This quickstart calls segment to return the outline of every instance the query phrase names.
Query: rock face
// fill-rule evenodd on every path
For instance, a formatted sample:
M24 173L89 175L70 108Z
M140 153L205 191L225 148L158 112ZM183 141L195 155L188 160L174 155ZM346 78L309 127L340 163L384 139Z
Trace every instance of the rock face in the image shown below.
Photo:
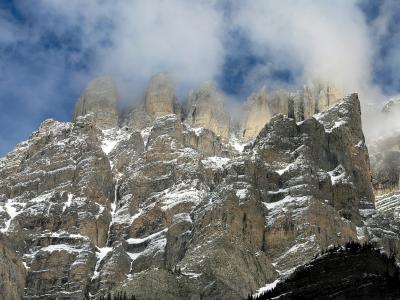
M191 93L188 99L188 110L186 123L193 127L200 127L208 129L221 136L223 140L227 141L229 139L230 127L230 117L225 107L224 98L223 96L211 82L209 82L204 84L201 88Z
M111 209L110 205L114 195L114 184L109 161L101 148L101 131L96 125L91 114L84 117L79 117L74 124L57 122L52 120L46 120L27 142L22 143L1 162L1 181L2 217L3 231L13 242L14 250L18 251L27 267L27 279L25 293L26 298L39 297L45 299L52 299L68 295L76 299L81 299L87 296L88 285L96 262L96 246L101 247L106 246Z
M159 73L152 77L146 90L146 92L142 102L132 108L127 110L122 121L125 126L141 130L152 125L152 124L158 117L162 117L166 115L173 114L177 115L180 120L181 109L177 101L175 89L175 84L171 76L167 73Z
M109 78L98 78L89 83L84 93L76 104L74 115L74 121L80 116L84 116L91 113L95 116L95 122L98 127L102 129L115 128L118 124L118 112L117 108L118 94L114 82Z
M13 251L9 241L0 233L0 299L6 299L15 300L22 299L24 291L26 276L26 271L21 258Z
M168 74L164 73L159 73L153 77L150 81L150 83L145 96L145 109L148 115L153 119L166 115L171 114L177 114L177 107L175 91L175 87L172 78Z
M342 97L338 90L326 84L318 83L314 83L313 85L305 86L302 90L292 94L284 91L279 91L272 95L268 95L265 86L257 92L251 95L246 102L245 107L245 112L241 127L242 140L247 141L255 138L264 126L271 120L272 116L280 113L295 119L297 121L302 121L311 117L315 114L326 110L339 101Z
M229 115L225 112L223 98L214 87L207 85L191 95L188 118L183 122L171 105L170 88L162 84L149 87L163 92L148 93L142 107L146 121L138 125L109 128L101 127L97 114L88 114L68 124L47 119L33 135L0 160L0 230L13 241L12 247L26 266L27 277L23 297L47 299L63 298L76 299L98 299L108 291L126 290L127 294L143 299L239 299L312 259L318 251L332 244L342 244L350 240L373 240L389 251L397 249L395 223L386 222L382 214L375 210L368 154L361 128L360 105L356 94L347 97L331 108L301 122L280 114L273 116L254 141L248 144L243 151L229 141ZM281 107L280 101L274 100L272 108Z
M338 89L331 85L317 82L307 86L306 86L299 92L294 95L293 102L293 115L296 120L301 121L305 119L309 118L316 113L322 112L324 111L342 99L343 95ZM289 115L292 113L289 111Z
M262 128L264 128L265 124L269 122L273 115L273 113L269 105L267 92L265 86L257 92L251 95L247 100L245 104L245 117L241 126L242 132L242 136L244 140L248 140L252 139L258 135Z

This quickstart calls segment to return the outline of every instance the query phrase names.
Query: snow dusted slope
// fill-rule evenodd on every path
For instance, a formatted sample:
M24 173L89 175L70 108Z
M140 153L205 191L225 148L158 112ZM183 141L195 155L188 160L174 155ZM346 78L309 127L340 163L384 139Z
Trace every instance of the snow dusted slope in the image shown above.
M52 299L59 298L81 299L86 298L97 299L109 290L125 290L141 299L241 299L249 293L288 274L296 267L311 259L319 249L351 240L374 238L377 242L385 240L385 234L360 234L373 226L363 223L366 209L375 214L367 153L361 128L358 95L352 95L322 114L299 123L281 115L275 116L254 141L243 148L238 146L237 139L227 143L209 129L192 129L173 114L163 115L144 128L125 127L102 130L97 127L92 115L80 117L73 123L64 123L48 120L25 142L0 161L0 230L11 240L27 270L25 297L30 298Z

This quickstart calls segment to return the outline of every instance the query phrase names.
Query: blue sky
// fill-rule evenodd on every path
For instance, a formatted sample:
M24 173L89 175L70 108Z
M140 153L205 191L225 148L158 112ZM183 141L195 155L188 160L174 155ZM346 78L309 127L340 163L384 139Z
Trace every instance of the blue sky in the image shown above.
M183 100L188 91L207 80L213 80L231 98L241 102L253 91L265 83L270 89L283 87L293 89L311 80L320 79L346 85L345 89L359 92L371 101L380 101L400 93L400 26L400 1L392 0L378 1L366 0L306 1L241 1L229 0L215 1L151 0L147 1L45 0L30 1L20 0L0 0L0 156L4 155L19 142L27 138L46 117L64 121L70 121L75 102L90 79L102 75L111 75L119 86L123 103L133 103L139 100L149 77L157 71L170 71L176 79L179 97Z

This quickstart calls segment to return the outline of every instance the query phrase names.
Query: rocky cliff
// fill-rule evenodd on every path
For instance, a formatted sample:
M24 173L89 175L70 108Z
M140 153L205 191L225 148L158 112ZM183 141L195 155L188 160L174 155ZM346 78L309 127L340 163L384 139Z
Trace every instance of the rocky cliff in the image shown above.
M175 114L179 119L181 114L181 109L177 101L174 82L171 76L167 73L160 73L155 75L151 78L142 101L141 101L134 107L125 112L122 122L126 126L138 129L143 129L151 125L154 120L160 117L170 114Z
M0 295L2 299L17 300L22 298L24 293L24 289L26 282L26 270L21 258L15 252L12 247L12 243L2 234L0 234Z
M76 104L74 115L74 121L80 116L84 116L88 114L93 114L97 126L102 129L115 128L118 124L118 111L117 107L118 95L117 89L111 78L98 78L89 83L84 93Z
M310 118L315 114L326 110L344 97L338 89L330 85L316 82L308 86L304 86L302 90L292 93L281 91L275 92L269 95L265 87L254 93L248 98L245 104L245 112L241 124L241 136L242 140L247 141L255 138L261 130L271 119L275 115L280 113L295 119L297 121L301 121Z
M225 102L224 97L211 82L207 82L199 89L191 92L188 98L188 109L186 122L191 126L197 128L206 128L221 136L223 140L227 141L229 139L230 129L230 117L224 103Z
M132 114L127 114L119 126L104 126L104 114L89 113L97 110L93 107L69 124L46 119L32 136L0 160L0 227L5 236L12 241L12 249L26 268L25 297L31 299L98 299L107 292L123 290L139 299L239 299L284 275L313 258L318 251L332 244L342 244L350 240L363 241L372 240L389 251L399 249L396 243L397 225L385 220L375 208L368 154L361 125L359 98L352 94L326 110L301 121L282 114L275 114L256 137L243 149L230 127L230 119L221 94L210 84L191 95L187 117L183 121L179 109L176 114L173 89L163 75L150 84L147 95ZM138 121L131 116L142 116Z

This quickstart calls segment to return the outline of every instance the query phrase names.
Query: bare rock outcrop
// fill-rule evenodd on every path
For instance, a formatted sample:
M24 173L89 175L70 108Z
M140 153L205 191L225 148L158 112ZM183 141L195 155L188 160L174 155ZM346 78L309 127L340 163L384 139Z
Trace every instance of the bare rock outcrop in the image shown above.
M123 117L122 124L137 130L141 130L152 125L155 120L160 117L171 114L176 114L180 120L181 114L181 110L180 106L177 102L175 87L175 83L170 74L162 72L155 75L151 78L143 99L136 105L126 109Z
M27 277L24 293L25 298L41 298L98 299L109 291L123 290L142 299L242 299L250 293L313 258L316 253L332 244L340 244L352 240L376 240L388 249L396 250L394 225L380 216L366 217L366 213L379 214L374 208L368 153L361 128L360 107L357 95L353 94L327 110L302 121L276 113L261 130L256 139L241 151L222 141L229 138L229 116L225 111L222 94L209 85L192 94L188 120L184 123L167 102L159 111L156 106L142 107L151 122L144 128L121 127L105 129L98 125L95 114L78 117L72 124L48 120L26 141L0 160L0 230L13 241L17 256L27 265ZM268 108L274 113L285 105L274 99ZM158 101L155 92L151 99ZM392 229L393 237L387 234Z
M153 119L166 115L171 114L178 114L178 107L176 102L175 85L170 75L166 73L159 73L151 78L149 85L146 92L145 99L145 110L149 116Z
M24 293L24 289L26 285L26 270L23 264L22 260L12 248L10 241L2 234L0 232L0 298L3 299L18 300L23 298Z
M229 140L230 128L230 117L228 111L226 110L224 97L211 82L207 82L199 89L190 93L188 100L188 109L186 122L191 126L196 128L200 127L208 129L220 136L225 141Z
M81 96L76 105L74 115L74 122L80 116L84 116L88 114L93 114L96 125L102 129L114 128L118 126L118 108L117 110L118 93L114 82L109 78L99 78L90 82L85 90L84 94Z
M258 91L254 93L249 97L244 105L245 107L245 116L243 120L241 126L242 132L242 136L243 140L254 139L258 134L270 120L274 114L269 104L267 92L265 86Z
M247 141L255 138L261 130L271 119L275 114L282 114L301 122L306 119L311 118L314 114L325 111L339 101L342 97L338 89L326 84L316 83L305 87L301 90L291 94L285 91L278 91L271 95L267 94L266 87L262 88L247 99L245 106L245 112L241 127L241 136L242 140Z
M293 112L290 112L291 109L289 109L289 117L291 113L298 122L311 117L315 114L326 110L330 107L335 104L342 99L343 95L338 88L331 85L317 82L307 86L304 86L302 90L296 93L293 98Z

